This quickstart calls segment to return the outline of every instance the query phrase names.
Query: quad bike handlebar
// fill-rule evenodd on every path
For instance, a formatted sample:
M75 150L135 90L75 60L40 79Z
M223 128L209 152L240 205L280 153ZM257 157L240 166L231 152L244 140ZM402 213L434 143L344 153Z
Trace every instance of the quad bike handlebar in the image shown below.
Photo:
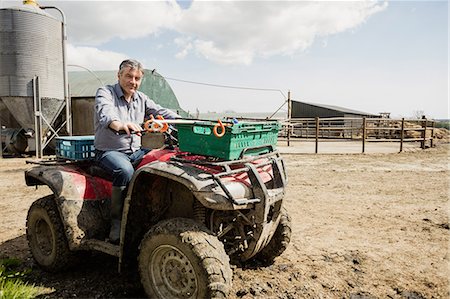
M152 114L150 119L144 122L141 126L144 130L136 131L130 131L130 134L139 134L143 135L147 133L164 133L166 139L166 143L172 146L178 143L177 132L178 132L173 125L180 124L194 124L199 123L199 120L181 119L164 119L160 114L155 118ZM236 122L230 123L224 123L219 118L217 124L214 125L213 129L213 133L218 139L224 136L226 132L226 127L231 127ZM117 135L122 135L127 134L125 130L118 131L111 129Z
M198 120L179 119L175 119L165 120L162 116L158 115L156 119L152 115L150 119L145 122L143 126L145 131L150 132L160 132L162 133L168 130L170 124L195 124L199 122ZM219 138L223 137L226 131L225 127L229 127L234 124L223 123L219 118L218 123L214 126L213 131L214 135Z
M161 133L164 135L164 143L168 148L172 148L178 144L178 130L173 126L168 124L168 128ZM141 133L139 134L143 135L150 131L144 130L140 131L130 131L130 134L136 134ZM117 135L123 135L127 134L124 130L116 131L112 129L111 130Z

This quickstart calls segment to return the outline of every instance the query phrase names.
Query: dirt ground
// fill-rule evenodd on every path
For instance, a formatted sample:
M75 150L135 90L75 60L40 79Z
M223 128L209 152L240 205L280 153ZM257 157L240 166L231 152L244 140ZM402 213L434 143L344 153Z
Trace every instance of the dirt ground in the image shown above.
M287 154L283 156L287 167L289 182L285 204L292 218L293 232L291 243L286 252L276 260L273 265L265 268L257 264L249 264L242 268L234 267L233 288L229 298L449 298L449 220L448 216L449 184L449 144L440 144L436 148L403 153L377 154ZM133 298L145 296L136 275L132 273L116 274L115 258L99 254L90 255L76 268L64 273L52 274L43 272L34 265L24 236L26 213L32 201L50 193L46 187L34 188L25 186L22 172L30 166L25 164L25 159L2 159L0 163L0 257L17 257L24 261L23 267L34 269L26 281L48 288L47 298Z

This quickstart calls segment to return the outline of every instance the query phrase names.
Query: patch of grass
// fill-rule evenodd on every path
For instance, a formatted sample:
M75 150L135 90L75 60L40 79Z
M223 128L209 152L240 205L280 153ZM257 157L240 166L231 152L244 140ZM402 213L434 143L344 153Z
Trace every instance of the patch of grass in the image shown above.
M43 288L37 287L34 286L22 281L22 279L32 271L29 269L22 271L18 271L17 269L21 264L21 260L15 259L6 258L0 260L0 299L19 298L29 299L30 298L34 298L39 295L46 293Z

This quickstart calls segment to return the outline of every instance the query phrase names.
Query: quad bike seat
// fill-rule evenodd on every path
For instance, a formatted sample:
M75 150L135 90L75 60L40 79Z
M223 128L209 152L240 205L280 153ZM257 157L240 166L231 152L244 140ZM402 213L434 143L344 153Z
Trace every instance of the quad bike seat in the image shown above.
M102 178L108 181L113 181L113 177L112 174L101 167L95 162L91 162L93 163L87 168L87 170L90 175Z
M94 161L90 161L88 167L87 166L87 171L90 175L102 178L109 181L113 181L113 178L112 173L107 171L98 164L98 162ZM136 170L136 168L141 161L142 160L139 160L134 163L133 162L133 166Z

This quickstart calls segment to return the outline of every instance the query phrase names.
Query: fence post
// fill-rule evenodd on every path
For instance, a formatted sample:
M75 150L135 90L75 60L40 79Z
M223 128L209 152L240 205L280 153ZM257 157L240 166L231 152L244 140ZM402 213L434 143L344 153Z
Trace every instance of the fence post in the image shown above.
M366 131L366 119L364 116L363 120L362 131L362 153L365 153L365 147Z
M292 115L292 108L291 93L289 89L288 94L288 100L287 98L288 104L288 116L287 114L288 122L288 127L287 142L287 146L290 146L290 137L291 133ZM293 124L292 126L292 131L293 129Z
M426 134L427 122L426 117L424 114L422 117L422 135L421 148L424 149L425 149L426 138Z
M0 117L0 159L4 158L3 157L3 151L2 136L2 129L1 118L1 114Z
M354 131L353 128L353 120L351 120L350 123L351 128L351 132L350 139L353 140Z
M381 123L381 119L378 119L376 123L376 126L373 126L375 130L376 133L375 134L376 139L379 139L380 137L380 131ZM378 128L375 128L376 127Z
M331 120L328 120L328 126L327 124L328 128L327 132L328 134L327 133L328 137L327 135L328 138L333 137L329 135L331 135L331 129L330 131L331 125Z
M316 128L314 129L316 129L315 136L316 140L315 141L315 151L316 155L318 152L318 148L319 134L319 117L316 117L315 120L315 124Z
M287 146L290 146L290 142L291 128L291 122L292 121L288 120L288 123L286 127L287 129Z
M404 151L403 150L404 134L404 118L402 118L401 125L400 140L400 152Z
M430 144L431 149L434 145L434 136L435 124L435 120L433 120L432 123L431 135Z

